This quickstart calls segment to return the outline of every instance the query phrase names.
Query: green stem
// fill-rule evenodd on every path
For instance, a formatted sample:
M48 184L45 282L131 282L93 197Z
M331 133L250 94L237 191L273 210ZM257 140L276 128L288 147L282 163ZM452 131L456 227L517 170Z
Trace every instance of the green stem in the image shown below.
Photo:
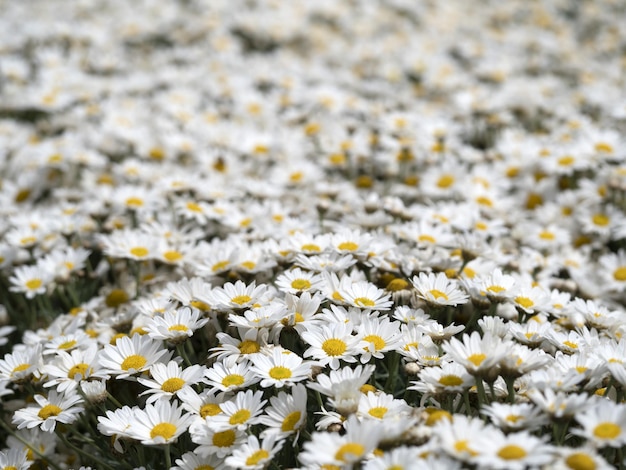
M509 377L504 379L506 380L505 381L507 386L508 396L508 400L511 404L515 403L516 394L515 392L514 383L514 379Z
M168 444L164 446L165 466L165 468L170 469L172 465L171 466L171 461L170 444Z
M483 404L487 404L488 403L486 395L483 380L477 376L476 380L476 384L478 400L478 407L479 411Z
M115 468L107 464L101 459L99 459L95 456L85 451L74 444L68 440L66 436L60 432L55 433L60 437L64 444L72 449L80 455L91 461L92 460L96 460L101 467L111 470Z
M108 398L116 407L120 408L124 407L123 406L114 396L107 392L107 396Z
M176 349L178 353L183 359L188 366L192 366L193 365L191 361L189 359L185 351L184 344L180 343L176 346Z
M388 376L385 385L385 391L392 394L394 393L396 381L398 373L399 365L399 354L394 351L389 353L388 358Z

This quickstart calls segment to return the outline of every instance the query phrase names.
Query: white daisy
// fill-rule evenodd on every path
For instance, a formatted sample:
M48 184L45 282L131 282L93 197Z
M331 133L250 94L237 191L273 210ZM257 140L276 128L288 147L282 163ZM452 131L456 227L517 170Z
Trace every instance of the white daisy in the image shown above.
M256 470L265 468L282 447L284 443L277 434L269 434L260 443L256 436L252 435L248 436L247 441L239 447L233 451L232 455L225 460L226 465L232 468Z
M150 367L149 372L152 379L149 379L141 377L137 378L138 382L149 389L139 395L150 395L147 399L147 403L152 403L160 399L169 399L174 396L177 396L182 389L197 384L203 379L206 368L207 367L195 364L183 369L176 361L171 361L166 364L162 363L155 363Z
M176 403L165 400L159 400L152 404L147 404L145 409L135 409L128 433L129 437L139 441L144 445L160 445L172 443L177 441L178 437L188 429L193 418L191 414L183 412L183 408Z
M313 327L302 333L301 338L311 346L304 353L305 357L313 357L318 361L320 365L329 365L334 370L339 368L340 360L348 362L356 362L355 355L359 354L358 344L359 338L352 336L351 328L344 323L328 324Z
M157 340L165 340L170 342L176 344L187 339L193 335L195 331L203 327L209 320L200 318L201 312L197 309L190 306L186 306L173 311L166 312L161 316L157 315L152 318L145 324L144 328L150 337Z
M418 276L414 276L411 281L417 292L418 297L435 306L455 305L464 304L469 300L469 296L461 290L453 280L448 279L444 273L428 273L428 274L421 272Z
M106 344L99 354L99 362L102 367L102 372L116 376L118 378L127 378L134 374L146 371L154 364L158 362L166 362L171 358L172 353L163 347L162 343L146 336L136 334L129 338L126 336L119 338L114 345Z
M252 390L238 392L233 399L226 401L220 405L222 412L212 418L210 425L220 430L233 429L245 430L250 426L260 422L261 414L266 401L262 399L263 395L262 391L253 392Z
M260 385L263 387L269 387L273 386L279 388L285 385L292 385L298 382L305 380L310 377L312 366L317 364L312 361L305 361L298 355L290 351L279 348L274 348L268 353L263 352L252 355L251 359L254 365L251 370L261 381Z
M289 393L283 391L279 392L277 396L270 397L270 405L265 410L265 415L261 417L261 423L268 427L263 431L263 435L275 433L284 436L299 432L305 426L307 418L307 395L306 388L301 384L296 384L291 388Z
M54 432L57 422L68 424L74 423L85 408L78 406L84 402L79 395L67 396L64 394L51 390L47 397L38 394L33 397L38 405L25 407L14 412L12 422L17 425L18 429L27 428L39 427L46 432Z
M340 288L338 292L341 297L346 304L362 309L383 310L389 310L393 303L390 299L391 295L386 293L383 289L380 289L368 281L357 281L349 284L345 282Z
M251 368L251 362L244 360L239 362L228 361L223 363L217 362L210 368L206 370L204 382L209 385L212 391L232 392L247 388L257 383L261 380ZM251 355L256 357L256 354Z

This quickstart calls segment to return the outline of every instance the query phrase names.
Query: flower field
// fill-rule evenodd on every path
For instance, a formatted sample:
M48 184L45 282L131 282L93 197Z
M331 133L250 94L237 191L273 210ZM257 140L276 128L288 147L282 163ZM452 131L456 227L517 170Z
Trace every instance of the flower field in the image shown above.
M501 469L584 470L626 468L626 127L626 4L620 1L316 0L43 1L0 1L0 351L0 469L143 469L147 470L304 469L316 470Z

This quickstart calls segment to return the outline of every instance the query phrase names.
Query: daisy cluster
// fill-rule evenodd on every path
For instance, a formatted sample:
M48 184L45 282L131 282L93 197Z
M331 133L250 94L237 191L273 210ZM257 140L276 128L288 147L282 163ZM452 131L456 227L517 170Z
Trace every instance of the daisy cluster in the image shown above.
M0 339L0 468L251 469L275 468L392 470L417 468L546 469L624 469L626 438L626 167L624 133L626 129L626 9L622 1L499 2L375 0L365 2L242 0L16 2L0 0Z

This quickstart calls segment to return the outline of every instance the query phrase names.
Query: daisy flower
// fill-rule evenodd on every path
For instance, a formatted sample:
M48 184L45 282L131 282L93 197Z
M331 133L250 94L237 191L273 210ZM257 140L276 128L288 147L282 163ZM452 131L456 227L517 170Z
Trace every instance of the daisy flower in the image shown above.
M348 362L356 362L355 355L359 354L358 345L359 338L352 336L352 332L350 327L344 323L335 323L312 327L308 330L302 333L301 338L311 346L304 353L305 357L314 357L321 366L330 365L331 369L335 370L339 368L341 360Z
M306 330L314 320L323 299L321 294L317 293L312 296L309 292L304 292L299 296L288 294L285 296L286 316L281 320L281 324L286 328L291 327L300 334Z
M469 296L461 290L453 280L448 279L444 273L425 273L421 272L418 276L414 276L411 281L417 292L417 297L423 299L428 303L435 306L444 306L449 305L454 306L465 303L469 300Z
M256 286L255 280L250 285L246 285L243 281L237 281L235 284L231 283L227 283L222 287L217 287L213 289L209 298L212 300L208 303L217 310L242 309L249 308L256 304L260 304L264 301L263 297L267 290L267 285Z
M53 361L43 366L41 370L49 379L44 385L44 387L56 387L57 392L73 392L79 383L84 380L99 379L108 379L107 375L100 372L96 357L98 349L97 345L94 344L86 350L74 350L69 353L60 350Z
M367 256L371 244L373 240L373 236L367 233L362 233L357 230L344 230L330 235L330 240L329 244L332 249L342 255L349 254L355 257L363 257Z
M588 469L599 470L611 470L615 468L614 466L609 464L601 455L599 455L597 450L592 447L586 446L573 448L567 447L559 447L556 449L557 455L556 461L553 461L550 465L551 470L584 470Z
M354 465L361 461L377 447L383 436L384 431L377 420L366 420L361 422L354 416L350 416L344 424L346 432L343 436L336 433L320 432L313 433L311 440L304 443L304 450L298 455L298 459L305 465L335 465L341 467L345 467Z
M206 367L199 365L192 365L184 369L175 361L171 361L166 364L162 363L156 363L151 366L149 370L152 380L141 377L137 378L137 381L149 389L139 395L150 395L147 399L147 403L152 403L162 398L169 399L179 393L183 388L192 386L198 383L203 379Z
M487 334L482 339L478 332L474 331L471 335L464 334L461 342L456 338L452 338L447 342L442 345L443 349L451 359L464 367L472 376L483 378L487 377L495 379L499 371L497 365L507 353L507 344L497 337Z
M105 436L113 436L113 448L122 453L123 449L119 442L120 439L124 438L131 439L130 429L136 422L136 414L139 408L137 407L124 406L113 411L107 410L104 416L98 416L98 423L97 428L99 432Z
M174 461L176 465L169 470L226 470L225 464L224 460L216 455L211 455L201 456L193 452L187 452Z
M136 334L131 337L124 336L118 339L114 345L108 344L100 351L99 358L99 362L102 368L102 372L116 376L118 378L127 378L134 374L146 371L154 364L158 362L166 362L171 358L172 353L163 347L162 343L147 336Z
M257 470L265 468L272 460L275 455L279 452L285 441L280 440L280 436L271 433L260 442L255 435L248 436L247 441L239 447L234 450L231 456L225 459L225 464L231 468Z
M366 319L358 326L357 335L360 339L359 345L362 349L360 361L365 364L373 357L380 359L384 359L384 353L395 349L399 343L400 339L400 333L398 323L392 321L386 316L381 319L378 318Z
M418 464L419 452L415 447L400 446L392 449L379 456L365 462L363 466L363 470L403 470L412 468ZM433 467L424 464L423 468L427 468L432 469Z
M371 391L366 394L361 394L356 415L364 419L372 419L381 421L400 414L405 414L411 411L411 407L402 399L396 399L390 394L382 393L376 394Z
M193 418L191 414L183 412L183 408L176 403L165 400L159 400L152 404L147 404L145 409L134 409L133 418L128 433L129 437L139 441L144 445L161 445L176 442L179 436L188 429Z
M390 299L391 295L386 293L383 289L380 289L368 281L357 281L352 283L346 283L341 286L338 292L345 303L351 306L362 309L389 310L393 303Z
M331 370L329 375L321 374L316 377L317 382L307 382L308 387L330 397L330 402L333 407L342 413L349 414L356 412L361 396L361 389L367 382L375 369L375 365L369 365L363 366L359 365L353 369L349 366L338 370Z
M83 401L79 395L67 396L64 394L51 390L47 397L38 394L33 397L38 405L24 408L15 411L12 422L17 425L18 429L27 428L39 427L45 432L54 432L57 422L66 424L70 424L77 420L79 415L85 409L80 405Z
M314 292L321 289L323 285L323 281L320 275L297 268L293 268L284 272L277 277L275 283L279 290L283 292L294 294L305 292Z
M510 301L518 310L529 314L551 310L551 299L549 293L539 286L518 286L515 290L515 292Z
M157 255L159 239L156 237L150 237L145 233L138 230L123 229L114 232L108 235L101 235L99 238L104 253L111 257L118 258L131 259L137 261L141 261L155 258Z
M476 279L475 284L481 292L482 292L493 302L501 302L511 298L513 294L513 288L515 285L515 279L512 275L503 274L501 270L497 267L490 275Z
M522 470L531 467L537 467L551 462L554 450L552 446L545 444L545 438L536 437L527 431L506 434L495 431L483 434L478 437L479 448L483 451L475 458L477 464L486 468L509 470Z
M289 351L276 347L266 354L262 352L257 354L252 355L251 359L253 363L251 370L261 381L260 385L265 388L273 386L279 388L285 385L291 385L309 378L312 366L317 364L312 361L305 361L298 355Z
M475 458L481 453L482 449L479 439L480 436L489 431L482 419L474 418L464 415L456 414L450 419L439 419L432 428L433 438L444 452L454 458L467 463L473 463Z
M203 327L209 320L200 318L201 312L195 308L188 306L172 311L167 311L161 316L155 316L148 321L144 327L148 335L155 340L165 340L171 343L176 344L186 340L193 335L195 331Z
M296 384L291 388L289 393L283 391L279 392L277 396L270 397L270 405L265 410L265 415L261 417L261 423L268 427L263 431L262 436L275 433L283 437L295 433L299 433L301 429L305 426L307 418L307 395L306 388L301 384Z
M27 456L28 452L27 450L18 449L14 448L10 448L5 451L0 451L0 468L4 470L26 470L30 468L34 461L29 460Z
M245 430L250 426L261 422L261 414L266 401L262 399L263 395L262 391L253 392L252 390L238 392L233 399L226 401L220 405L222 413L213 417L210 425L220 430L229 429L234 429Z
M268 330L264 329L249 329L239 328L240 339L229 335L226 333L217 333L217 338L220 345L209 350L211 358L216 357L216 361L229 362L240 362L251 357L250 355L257 353L268 344Z
M468 373L464 367L457 363L453 362L449 363L442 363L440 367L428 367L423 369L419 374L419 380L410 383L414 384L407 389L417 390L423 394L437 395L443 393L453 393L462 392L467 390L474 385L475 381L473 377Z
M196 420L190 426L189 431L192 441L199 446L193 451L205 459L214 455L219 458L223 458L231 454L234 449L239 447L247 438L245 431L234 428L230 428L223 430L217 430L211 425L209 425L209 420Z
M39 369L43 366L42 351L42 347L40 343L31 348L20 350L5 354L4 358L0 360L0 380L7 380L18 383L24 381L30 380L31 377L40 377Z
M617 404L611 401L605 400L599 400L591 407L576 414L575 418L582 427L582 429L571 429L574 434L584 437L590 443L599 448L608 447L620 447L626 445L626 406L622 403Z
M250 367L251 363L246 360L239 362L233 362L229 361L223 363L217 362L210 368L206 370L204 382L210 386L213 391L219 390L225 392L233 392L238 390L247 388L257 383L261 380Z
M12 275L9 279L11 284L10 291L13 292L23 293L27 299L31 299L38 295L44 294L54 278L53 272L39 265L33 266L20 266L15 268Z
M532 404L528 403L509 404L494 402L489 405L483 406L480 411L484 415L488 417L494 425L506 432L525 430L533 431L549 423L548 417L538 408Z
M317 255L312 255L299 254L295 256L294 263L295 265L309 271L320 272L344 272L359 261L350 255L341 255L335 252L330 252Z

